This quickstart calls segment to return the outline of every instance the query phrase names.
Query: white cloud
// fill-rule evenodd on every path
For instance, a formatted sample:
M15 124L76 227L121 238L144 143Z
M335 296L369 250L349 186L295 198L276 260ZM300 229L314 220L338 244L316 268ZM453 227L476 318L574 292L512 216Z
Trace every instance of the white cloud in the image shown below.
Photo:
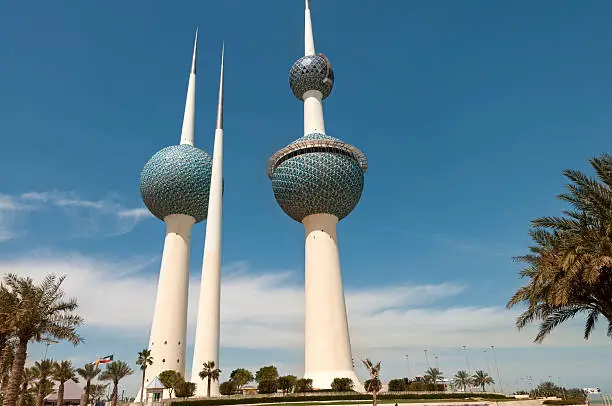
M350 289L345 290L355 359L367 357L383 361L385 378L405 375L407 366L404 354L411 353L411 370L416 373L426 369L423 349L430 348L430 365L438 364L448 374L466 366L460 345L469 346L471 369L494 368L491 356L481 351L494 343L507 386L513 386L524 375L540 376L544 380L550 375L563 375L566 380L585 380L584 384L601 385L599 381L589 384L588 379L603 379L597 366L603 354L611 355L609 340L599 331L586 346L581 337L581 327L578 323L558 329L541 347L532 343L533 329L519 333L514 326L515 312L507 311L503 306L504 298L500 298L500 306L478 306L478 297L470 298L469 288L452 283L438 285L396 286ZM10 272L39 278L50 272L69 275L65 283L67 294L78 298L81 311L89 326L128 342L146 343L156 293L157 273L159 258L112 261L75 255L54 256L37 254L14 260L0 260L0 274ZM274 362L286 372L301 373L301 367L293 361L284 363L279 351L283 350L295 354L303 350L303 288L294 272L251 273L245 262L224 267L222 293L222 327L221 338L225 353L238 349L242 355L235 365L223 364L224 373L238 366L254 365L258 362ZM188 346L193 341L199 284L198 278L192 277L190 290ZM268 361L253 361L243 354L269 353L275 358ZM472 302L471 306L458 305L440 306L441 298ZM565 368L583 362L591 375ZM591 352L571 353L572 349L593 348ZM86 359L93 359L100 354L78 354ZM138 385L135 377L128 385ZM561 358L559 351L565 351ZM105 347L104 351L114 351Z
M125 234L131 231L140 221L152 217L146 208L128 208L111 197L100 200L88 200L80 198L76 193L68 191L55 191L29 192L14 196L6 195L0 195L0 242L19 237L26 233L24 222L24 211L60 210L73 226L69 230L80 237L99 236L109 236Z

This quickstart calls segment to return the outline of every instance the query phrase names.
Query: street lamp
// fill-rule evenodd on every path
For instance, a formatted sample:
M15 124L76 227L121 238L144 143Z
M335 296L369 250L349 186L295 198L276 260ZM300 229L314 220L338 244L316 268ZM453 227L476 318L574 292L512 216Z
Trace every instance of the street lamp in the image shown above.
M431 368L430 367L428 356L428 354L427 356L428 351L426 348L424 351L426 361L427 369Z
M501 375L500 372L498 365L496 356L495 347L496 346L492 345L490 347L492 351L493 356L496 369L501 393L505 393L504 392Z
M51 339L52 338L44 338L40 340L41 342L45 343L45 349L43 357L43 361L47 359L47 355L48 349L51 344L55 344L59 343L59 341Z
M491 375L490 366L488 358L487 349L484 349L482 350L485 355L485 359L487 368L487 373L490 377ZM493 383L493 389L495 392L495 386Z
M467 369L468 374L471 376L471 372L470 367L468 356L468 350L467 346L463 345L461 348L463 349L465 357ZM472 393L472 385L469 385L470 389L470 393Z
M411 365L410 367L409 355L407 354L405 355L407 366L408 374L408 378L410 379L412 378Z

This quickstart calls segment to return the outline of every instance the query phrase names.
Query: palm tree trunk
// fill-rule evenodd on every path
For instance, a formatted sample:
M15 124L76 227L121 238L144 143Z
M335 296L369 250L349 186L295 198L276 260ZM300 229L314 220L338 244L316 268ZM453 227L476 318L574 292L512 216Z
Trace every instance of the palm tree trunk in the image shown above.
M113 384L113 391L112 395L111 404L112 406L116 406L118 398L118 381L114 381Z
M207 382L207 397L210 397L211 385L211 378L209 375Z
M8 385L3 402L3 406L17 406L17 400L23 377L25 361L27 354L27 344L28 340L24 340L20 338L16 350L11 369L11 374L8 383Z
M64 382L61 382L60 380L57 393L57 406L63 406L64 388Z
M373 406L376 406L377 404L377 392L375 389L373 392Z
M146 369L143 369L142 372L142 379L141 388L140 399L140 403L144 402L143 401L143 398L145 382L145 375Z
M87 380L84 394L81 402L81 406L87 406L89 402L90 391L91 389L91 380Z
M37 393L36 402L36 406L43 406L44 402L44 393L43 391L44 385L42 385L39 387L39 391ZM5 406L4 403L3 406ZM39 384L40 386L40 383Z

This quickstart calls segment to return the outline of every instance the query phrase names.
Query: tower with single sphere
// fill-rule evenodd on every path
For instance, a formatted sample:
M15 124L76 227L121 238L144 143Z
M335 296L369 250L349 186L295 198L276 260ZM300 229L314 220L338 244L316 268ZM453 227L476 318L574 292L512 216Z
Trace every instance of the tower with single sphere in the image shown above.
M197 30L189 79L180 144L164 148L153 155L143 168L140 180L140 190L143 201L152 214L164 222L166 226L166 231L153 318L148 347L155 362L146 369L145 386L164 370L173 370L185 377L185 360L189 275L190 240L192 225L206 219L208 210L208 200L212 163L211 156L194 145L195 94L197 43ZM135 399L140 401L140 392Z
M363 391L363 387L353 369L347 316L341 275L336 228L338 221L350 214L360 200L364 185L364 174L367 169L367 159L359 149L326 134L322 106L322 101L330 95L334 82L334 75L329 59L324 55L315 53L309 2L306 0L305 17L305 55L296 61L290 70L289 83L293 94L304 103L304 136L278 151L269 159L267 169L276 201L287 215L305 226L305 378L313 379L313 387L319 389L330 389L333 378L352 378L355 390Z

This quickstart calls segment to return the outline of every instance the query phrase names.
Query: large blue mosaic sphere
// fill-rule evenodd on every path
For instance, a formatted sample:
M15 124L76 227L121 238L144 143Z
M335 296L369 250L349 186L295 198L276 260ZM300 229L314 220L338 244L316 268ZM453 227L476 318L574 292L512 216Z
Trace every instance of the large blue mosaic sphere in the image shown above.
M274 169L271 177L273 190L276 200L285 213L300 223L308 215L324 213L335 215L340 220L347 216L355 207L359 201L364 187L364 176L363 169L355 158L349 155L331 152L310 152L306 151L282 160ZM312 139L321 139L338 140L334 138L320 134L314 134L300 138L296 142Z
M321 54L317 55L313 55L305 56L297 60L293 65L290 71L289 79L291 90L298 99L302 100L304 93L310 90L317 90L321 92L324 99L328 97L332 91L334 79L334 73L328 59Z
M183 214L191 216L198 222L203 221L207 216L212 163L211 157L205 152L193 146L184 144L169 146L157 152L145 165L142 171L140 181L140 190L143 201L152 214L162 220L170 214Z

